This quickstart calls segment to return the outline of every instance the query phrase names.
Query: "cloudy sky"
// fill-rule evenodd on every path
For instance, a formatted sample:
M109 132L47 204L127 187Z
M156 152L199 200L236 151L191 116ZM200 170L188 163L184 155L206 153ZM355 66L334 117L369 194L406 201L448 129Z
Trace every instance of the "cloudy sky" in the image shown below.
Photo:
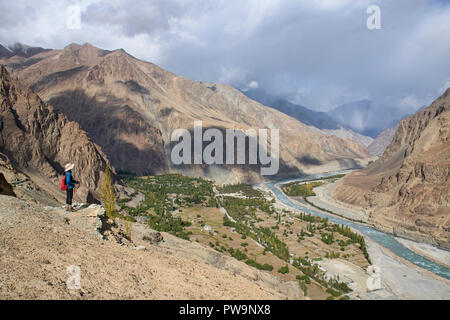
M124 0L100 1L0 0L0 44L11 44L17 42L50 48L62 48L73 42L82 44L87 42L104 49L122 48L138 58L153 62L172 72L197 80L227 83L242 89L259 87L274 95L286 97L293 102L305 105L317 110L327 110L344 103L359 99L369 99L380 105L414 110L436 98L450 83L450 0L444 0L185 0ZM378 5L381 10L381 30L368 30L366 22L370 15L367 11L368 5ZM72 10L67 9L74 5L80 7L81 19L80 28L73 28Z

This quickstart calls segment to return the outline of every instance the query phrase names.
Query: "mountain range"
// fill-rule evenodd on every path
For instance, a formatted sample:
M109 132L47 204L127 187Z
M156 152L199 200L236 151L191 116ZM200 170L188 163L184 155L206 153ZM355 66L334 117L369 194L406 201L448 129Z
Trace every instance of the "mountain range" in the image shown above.
M319 112L253 91L242 92L229 85L192 81L134 57L123 50L103 50L88 44L71 44L59 51L18 45L8 47L0 46L0 197L2 201L1 226L5 253L3 282L9 284L2 296L22 295L23 288L16 289L15 284L27 283L26 291L33 299L37 294L27 288L36 276L33 267L63 270L50 278L39 275L40 296L51 294L69 298L63 279L67 259L77 256L86 258L90 286L83 293L90 297L142 297L167 298L168 286L175 292L170 298L193 297L203 299L208 292L214 298L230 294L230 298L241 297L242 291L251 298L304 298L308 292L299 285L311 268L300 268L302 276L281 274L285 264L290 271L295 251L288 252L280 265L261 264L271 254L264 249L289 248L272 234L266 248L254 237L259 262L248 259L245 264L223 256L241 251L226 251L211 241L213 222L223 227L236 226L237 221L226 221L237 202L238 210L254 214L251 207L240 205L241 200L255 201L241 188L228 210L210 195L248 185L212 186L208 197L198 203L191 190L211 183L198 178L188 182L188 194L170 193L170 197L157 192L167 186L181 189L183 176L175 175L158 186L158 178L149 175L172 172L212 179L217 183L258 182L265 180L257 165L188 165L176 166L171 162L172 132L179 128L193 129L194 121L202 120L204 128L233 129L280 129L280 172L271 180L352 168L365 167L342 178L334 177L332 196L338 203L359 207L368 218L367 222L388 233L450 249L448 212L450 208L450 88L428 107L399 122L386 120L386 129L378 134L381 127L372 126L376 112L371 101L361 101L341 106L329 112ZM301 239L295 230L287 231L295 219L284 215L283 206L265 216L255 216L264 228L254 229L272 233L279 225L285 229L282 236L300 247L302 253L324 253L317 261L345 261L347 253L336 260L329 256L337 250L359 253L352 265L362 258L364 268L370 264L364 240L358 243L335 239L333 235L348 232L345 228L330 229L332 242L320 232L318 238ZM99 201L106 166L111 169L115 189L119 195L121 223L109 218L101 206L84 204ZM66 213L60 207L65 195L58 188L67 162L75 163L74 175L81 183L75 194L78 212ZM204 244L175 239L168 234L153 233L150 227L170 232L183 225L181 217L190 219L186 226L198 225L208 238ZM313 284L318 280L312 277L312 294L329 295L329 289ZM124 187L117 173L147 176L123 179L136 182ZM104 291L104 283L112 282L111 269L120 281L112 290ZM149 207L144 206L161 196L168 205ZM255 202L270 203L272 194L260 191L262 195ZM195 281L205 281L205 291L191 290ZM254 267L269 270L288 283L261 271L255 272ZM304 222L304 227L312 228L311 216L303 214ZM229 243L234 240L221 229L220 236ZM247 253L248 243L244 246L239 238L236 244ZM117 256L128 256L123 264L117 264ZM271 218L277 227L265 227ZM213 216L207 226L202 218ZM138 279L139 286L126 287ZM143 291L151 282L153 291ZM253 225L254 220L248 220L244 227ZM185 200L186 207L174 207ZM99 260L103 271L98 277ZM16 250L18 244L27 250ZM211 276L220 282L211 283ZM191 201L197 205L192 212ZM369 290L367 279L362 280Z
M299 120L308 125L314 126L322 130L345 130L347 136L354 135L357 143L362 142L363 145L368 146L366 142L372 139L376 139L381 132L388 129L396 126L401 119L411 116L415 112L419 111L425 107L418 108L412 112L410 110L406 111L402 108L375 105L372 101L366 99L354 101L340 105L328 111L316 111L309 107L293 103L284 98L275 96L268 93L263 88L249 88L241 91L247 96L265 105L276 109ZM360 139L364 136L365 141Z
M327 170L335 170L360 166L368 161L369 155L362 146L349 140L326 134L317 128L307 125L287 115L248 98L238 90L228 85L192 81L167 71L151 63L136 59L121 49L112 51L103 50L88 44L72 44L61 50L46 50L27 58L13 56L1 60L17 78L70 120L77 122L102 149L117 171L139 174L182 171L186 174L200 175L212 178L220 182L261 181L258 166L193 166L174 167L170 160L171 143L170 138L172 131L178 128L192 129L195 120L202 120L204 128L214 127L219 129L232 128L245 130L249 128L280 128L280 171L277 178Z
M380 134L385 125L384 124L375 128L368 127L368 119L373 118L375 113L369 101L361 101L346 105L341 106L327 112L316 111L301 105L295 104L283 98L278 98L269 94L264 90L260 88L252 88L241 91L247 96L267 106L271 107L292 117L307 125L320 129L322 133L329 135L333 135L341 138L353 141L363 146L371 155L378 156L389 143L394 133L388 127L381 137L376 143L377 148L369 147ZM389 123L397 124L400 119L396 120L391 119ZM354 126L355 123L360 123L360 126ZM389 119L385 117L382 119Z

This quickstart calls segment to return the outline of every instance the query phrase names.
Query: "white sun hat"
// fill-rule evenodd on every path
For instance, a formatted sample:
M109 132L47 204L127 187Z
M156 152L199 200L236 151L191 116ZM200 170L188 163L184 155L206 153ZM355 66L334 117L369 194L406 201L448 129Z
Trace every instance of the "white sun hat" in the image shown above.
M72 163L67 163L65 166L65 172L66 172L73 169L74 168L74 164Z

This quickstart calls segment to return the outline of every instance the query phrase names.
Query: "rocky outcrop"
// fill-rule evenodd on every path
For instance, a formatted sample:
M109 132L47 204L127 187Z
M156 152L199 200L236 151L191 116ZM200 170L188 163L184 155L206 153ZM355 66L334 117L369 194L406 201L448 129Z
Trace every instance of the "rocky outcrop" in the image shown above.
M65 114L69 119L77 122L105 152L112 163L120 171L141 174L174 171L209 177L224 182L261 180L258 166L185 166L181 167L172 165L170 158L171 145L170 138L172 131L179 128L192 129L194 121L202 119L204 128L213 127L223 129L280 128L280 175L295 175L321 170L334 170L357 166L359 159L366 159L368 155L364 148L354 142L327 135L284 114L253 101L231 86L218 84L197 82L172 74L151 63L141 61L129 55L124 50L105 51L88 44L83 45L71 44L64 49L40 53L32 58L41 60L26 67L10 65L18 77L29 85L46 101L53 105L57 111Z
M370 220L377 226L400 236L416 240L425 241L450 249L450 185L449 181L450 171L450 88L427 108L400 122L394 137L381 158L363 170L351 174L345 177L336 190L334 195L337 200L354 204L364 207L370 214Z
M88 135L80 127L77 123L69 121L65 116L55 113L52 107L45 103L31 90L16 80L12 79L4 66L0 66L0 151L8 157L13 167L27 175L40 188L46 191L57 199L63 200L64 194L59 190L60 180L64 171L63 167L68 161L75 164L74 175L80 182L80 186L76 190L75 199L85 202L93 202L99 198L98 190L103 178L105 168L109 163L99 146L92 142Z
M379 134L377 138L372 141L367 147L368 153L374 156L382 156L383 153L386 148L392 140L397 130L398 126L396 126L385 130Z
M11 185L9 184L3 174L4 173L0 173L0 195L14 196L14 197L16 196Z

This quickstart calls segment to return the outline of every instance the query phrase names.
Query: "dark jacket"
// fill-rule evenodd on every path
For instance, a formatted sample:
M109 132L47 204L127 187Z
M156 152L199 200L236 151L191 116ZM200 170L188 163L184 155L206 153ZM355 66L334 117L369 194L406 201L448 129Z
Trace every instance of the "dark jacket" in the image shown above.
M77 181L73 179L73 177L71 173L71 171L66 171L65 174L66 183L68 187L68 189L73 189L76 183L77 185L78 183Z

